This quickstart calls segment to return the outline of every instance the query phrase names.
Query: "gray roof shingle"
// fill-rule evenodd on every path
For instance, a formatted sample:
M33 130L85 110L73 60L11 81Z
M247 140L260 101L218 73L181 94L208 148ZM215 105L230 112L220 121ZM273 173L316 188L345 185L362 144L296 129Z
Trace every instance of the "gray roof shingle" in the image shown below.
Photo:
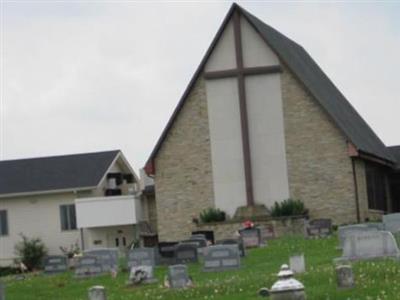
M109 167L120 151L116 150L113 151L99 152L47 157L0 161L0 195L59 190L77 189L97 186Z

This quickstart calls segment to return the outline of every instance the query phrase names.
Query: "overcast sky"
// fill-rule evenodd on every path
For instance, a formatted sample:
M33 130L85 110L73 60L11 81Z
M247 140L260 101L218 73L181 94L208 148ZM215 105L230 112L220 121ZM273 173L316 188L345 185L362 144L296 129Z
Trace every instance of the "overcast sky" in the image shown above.
M123 1L13 1L1 0L1 54L0 159L10 159L116 149L121 149L135 169L142 167L230 6L232 2L145 2ZM300 44L306 49L387 145L400 144L400 2L332 3L307 2L297 3L238 1L243 7Z

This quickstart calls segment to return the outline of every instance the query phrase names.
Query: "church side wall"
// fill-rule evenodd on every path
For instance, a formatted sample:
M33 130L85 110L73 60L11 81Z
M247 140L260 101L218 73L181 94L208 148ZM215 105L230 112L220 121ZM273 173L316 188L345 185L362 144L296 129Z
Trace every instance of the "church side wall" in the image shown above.
M160 241L170 241L188 238L192 230L196 228L192 221L193 217L198 217L199 213L205 208L214 206L214 199L212 177L210 141L206 99L204 81L200 76L175 121L155 160L155 182L158 235Z
M347 142L345 137L333 123L320 105L305 89L286 67L282 74L282 90L284 113L285 134L290 194L292 198L302 200L310 211L311 218L332 218L335 224L356 222L355 192L351 160L347 152ZM360 176L359 192L364 200L363 182L361 178L363 170L363 164L357 164ZM364 212L365 203L360 204Z

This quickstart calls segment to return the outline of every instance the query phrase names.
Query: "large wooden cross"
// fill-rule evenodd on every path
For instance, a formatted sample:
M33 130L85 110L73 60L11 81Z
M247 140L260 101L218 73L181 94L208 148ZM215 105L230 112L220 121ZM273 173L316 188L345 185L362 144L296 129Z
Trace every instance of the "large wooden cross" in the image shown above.
M241 128L244 169L247 203L248 206L254 206L254 199L252 175L251 159L249 138L248 119L245 84L245 76L249 75L272 74L281 72L281 68L279 65L267 66L251 67L245 68L243 62L243 54L241 33L240 16L239 12L236 11L233 17L234 39L236 62L236 68L232 69L206 72L204 74L204 78L209 79L219 79L224 78L237 77Z

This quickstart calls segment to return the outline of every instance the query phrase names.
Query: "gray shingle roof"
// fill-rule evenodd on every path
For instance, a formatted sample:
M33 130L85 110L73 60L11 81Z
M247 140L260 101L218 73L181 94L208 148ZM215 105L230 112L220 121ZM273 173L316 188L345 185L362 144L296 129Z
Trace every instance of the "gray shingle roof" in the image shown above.
M302 47L271 27L267 25L257 18L236 4L233 4L200 64L161 135L154 148L146 164L145 168L150 170L154 159L155 158L186 99L190 91L197 79L200 75L207 60L215 46L226 25L236 9L244 16L260 35L264 40L275 52L319 103L347 138L351 142L356 146L358 150L365 153L392 162L396 161L383 143L326 75L317 64Z
M304 85L330 116L336 124L353 144L361 151L393 162L394 158L380 139L352 106L321 69L317 64L303 48L243 9L239 8L248 21L252 24L264 39L267 44L271 47Z
M0 195L35 192L42 192L56 190L63 190L84 188L97 186L109 167L120 151L111 151L79 154L36 158L0 161Z

